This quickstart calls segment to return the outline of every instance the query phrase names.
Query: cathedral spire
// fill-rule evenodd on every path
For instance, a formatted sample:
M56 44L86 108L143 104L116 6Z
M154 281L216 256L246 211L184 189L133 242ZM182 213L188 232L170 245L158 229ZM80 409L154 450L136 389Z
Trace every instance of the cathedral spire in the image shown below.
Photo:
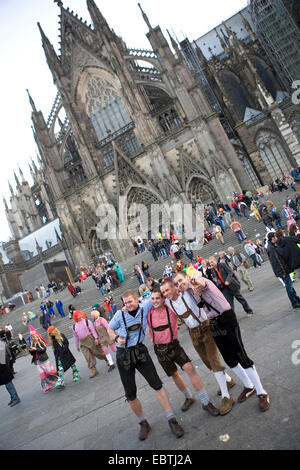
M10 182L8 181L9 188L12 195L13 196L14 196L14 192Z
M8 207L5 197L3 197L3 202L5 209L5 210L7 213L9 209L8 208Z
M138 7L140 8L143 18L149 29L150 30L152 30L153 29L148 18L148 17L145 12L144 12L140 3L138 3Z
M20 167L21 166L18 167L20 176L23 184L24 183L26 182L24 176L24 175Z
M19 180L14 170L14 177L16 182L17 188L18 189L19 189L21 185L20 184Z
M50 70L59 68L59 60L53 46L45 34L39 22L37 23L41 36L42 40L42 44Z
M171 35L169 31L167 30L168 35L170 39L172 46L175 51L177 55L178 58L179 56L180 58L181 54L180 48L179 48L177 43Z
M98 26L107 33L110 34L112 33L110 28L106 20L97 6L94 0L87 0L87 7L89 11L92 20L95 28Z
M32 108L33 112L37 112L34 101L33 100L30 94L28 89L26 89L29 99L30 104Z
M255 35L251 27L249 22L242 13L240 10L240 15L242 18L243 23L250 37L254 42L256 39Z
M36 175L38 172L38 170L36 165L33 159L31 158L32 167Z
M224 38L221 37L217 29L215 27L214 29L216 33L216 35L220 42L221 46L226 53L228 51L228 47L224 39Z
M229 49L230 47L231 49L231 44L228 36L227 36L222 28L220 28L220 30L224 39L224 41Z

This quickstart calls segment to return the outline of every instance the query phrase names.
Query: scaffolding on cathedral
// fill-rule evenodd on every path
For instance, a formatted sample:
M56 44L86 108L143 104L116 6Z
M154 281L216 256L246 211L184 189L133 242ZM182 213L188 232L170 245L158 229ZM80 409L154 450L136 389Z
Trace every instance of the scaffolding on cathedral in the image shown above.
M180 47L186 61L190 69L197 79L203 92L211 107L213 111L220 113L220 120L227 134L230 136L232 135L233 131L230 124L225 116L220 104L215 94L210 85L203 69L199 58L195 50L187 38L180 42Z
M300 78L300 32L298 28L281 0L250 0L250 13L255 27L255 31L261 44L286 88L290 92L292 82Z

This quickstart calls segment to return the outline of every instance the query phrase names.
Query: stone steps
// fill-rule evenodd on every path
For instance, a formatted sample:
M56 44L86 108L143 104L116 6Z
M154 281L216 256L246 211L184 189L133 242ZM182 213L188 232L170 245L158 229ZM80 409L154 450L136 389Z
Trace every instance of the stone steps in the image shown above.
M59 328L69 339L72 335L72 322L68 317L68 305L73 304L77 309L85 311L89 314L94 303L98 303L103 306L104 300L91 277L90 277L80 284L83 292L74 299L70 294L67 289L59 293L57 297L63 302L67 318L60 318L58 314L53 320L53 324ZM118 307L121 307L121 296L124 291L128 289L132 289L137 290L139 286L138 281L133 272L133 267L134 263L141 264L142 260L146 261L150 267L150 274L155 278L160 279L164 270L165 265L169 263L176 264L172 257L154 262L151 253L146 251L127 260L122 267L125 279L119 288L115 289L111 292ZM4 328L6 321L10 321L13 326L15 337L20 331L25 337L29 330L22 323L22 312L32 311L39 315L40 313L40 300L36 300L31 303L17 309L0 318L0 327ZM224 236L225 245L222 245L218 240L214 239L204 246L199 250L195 250L195 255L199 254L207 259L210 256L217 255L222 250L227 251L229 246L241 249L236 237L230 228L226 228ZM249 221L243 217L238 219L242 226L243 230L248 238L254 241L258 237L263 238L266 231L263 223L258 221L252 216ZM280 210L288 195L294 196L293 191L286 191L282 193L274 193L270 198ZM45 336L45 332L40 326L38 318L31 322L38 331ZM56 295L53 294L48 298L55 304ZM189 261L184 255L183 260L187 262ZM265 202L269 198L264 198Z

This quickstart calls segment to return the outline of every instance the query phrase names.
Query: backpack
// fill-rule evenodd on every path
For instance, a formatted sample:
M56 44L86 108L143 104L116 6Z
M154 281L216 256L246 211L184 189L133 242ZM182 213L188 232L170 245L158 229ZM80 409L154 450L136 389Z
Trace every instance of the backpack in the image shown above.
M250 266L248 260L246 259L243 263L240 253L236 253L236 255L239 260L246 269L249 269Z

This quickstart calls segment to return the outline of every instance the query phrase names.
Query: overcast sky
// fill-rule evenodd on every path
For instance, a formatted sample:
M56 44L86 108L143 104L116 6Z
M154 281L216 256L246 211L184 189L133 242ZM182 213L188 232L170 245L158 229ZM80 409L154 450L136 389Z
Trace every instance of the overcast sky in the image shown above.
M1 194L5 196L9 204L10 193L8 186L8 179L15 188L13 171L18 172L18 164L22 168L25 176L31 183L28 165L32 156L36 161L36 148L31 129L31 111L26 92L27 87L35 102L37 109L43 111L46 121L57 91L46 62L38 28L36 23L39 21L45 33L58 52L58 21L59 7L51 0L0 0L0 61L1 71L0 82L2 111L0 115L1 143L1 169L0 176ZM174 32L181 39L183 34L193 41L247 5L247 0L213 0L209 1L197 0L140 0L142 6L148 16L152 26L160 25L163 31L167 29ZM147 29L137 5L138 0L96 0L96 3L115 32L120 35L129 47L148 48L149 44L145 35ZM67 6L90 24L91 22L85 0L66 0L62 3ZM1 231L0 240L6 241L10 235L1 196L0 205L0 217Z

